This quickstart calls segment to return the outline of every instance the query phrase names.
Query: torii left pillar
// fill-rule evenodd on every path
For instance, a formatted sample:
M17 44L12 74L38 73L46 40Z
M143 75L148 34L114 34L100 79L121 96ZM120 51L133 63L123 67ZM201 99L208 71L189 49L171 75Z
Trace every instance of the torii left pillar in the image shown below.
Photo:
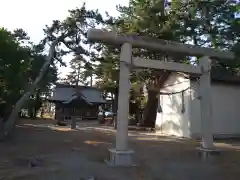
M117 117L117 123L116 144L116 148L110 149L109 148L110 156L109 160L107 160L108 165L113 166L132 166L133 164L132 156L134 152L133 150L129 150L128 147L128 123L129 109L130 87L130 72L129 65L131 64L132 54L132 45L128 43L124 43L121 48L120 61L120 67L119 88L118 104Z

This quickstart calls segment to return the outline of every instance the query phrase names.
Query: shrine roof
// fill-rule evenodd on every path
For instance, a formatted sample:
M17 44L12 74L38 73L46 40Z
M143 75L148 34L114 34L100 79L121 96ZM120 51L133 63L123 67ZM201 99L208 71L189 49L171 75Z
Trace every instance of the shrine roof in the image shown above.
M240 74L234 73L229 70L228 70L224 68L223 68L216 67L211 69L211 78L213 82L220 82L230 84L240 84ZM199 77L193 74L190 75L184 74L184 76L189 78L193 80L197 79Z
M56 84L56 86L54 90L53 95L51 99L53 101L60 101L65 103L69 103L73 100L79 98L83 99L84 100L88 103L90 104L93 103L105 103L105 101L101 96L100 90L94 87L84 86L77 86L61 84Z

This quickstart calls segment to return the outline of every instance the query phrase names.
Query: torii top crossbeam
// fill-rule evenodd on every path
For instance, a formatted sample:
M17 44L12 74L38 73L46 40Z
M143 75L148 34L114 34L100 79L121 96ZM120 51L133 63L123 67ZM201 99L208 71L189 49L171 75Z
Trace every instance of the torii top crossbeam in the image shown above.
M101 41L107 43L116 44L120 44L129 43L134 47L143 48L161 51L171 53L178 53L191 56L207 56L215 58L224 59L230 59L228 60L234 59L234 53L233 53L229 51L224 51L218 50L211 48L202 47L194 45L185 44L179 43L173 41L169 41L165 40L146 37L134 35L124 34L118 34L111 32L104 31L99 29L89 29L88 32L87 36L89 40L97 41Z

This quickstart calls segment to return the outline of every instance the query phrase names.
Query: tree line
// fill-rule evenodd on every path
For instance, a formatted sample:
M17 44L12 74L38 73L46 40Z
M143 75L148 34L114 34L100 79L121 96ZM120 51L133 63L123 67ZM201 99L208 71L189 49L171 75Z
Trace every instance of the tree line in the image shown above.
M92 85L92 77L96 82L94 85L102 89L105 96L110 95L114 100L113 108L115 112L117 107L119 72L119 60L120 48L115 46L98 43L89 42L86 36L89 28L100 28L118 33L134 34L184 43L190 43L194 45L232 51L235 53L235 59L231 61L227 61L223 59L216 59L214 67L223 69L229 71L233 74L238 74L240 66L239 59L240 50L239 46L240 36L240 6L237 0L214 0L210 1L194 0L185 1L177 0L130 0L127 6L117 6L117 10L121 15L118 17L113 17L107 13L105 15L101 14L96 10L87 9L85 4L78 8L69 11L68 15L63 21L55 20L50 26L46 26L44 30L45 38L38 44L32 43L24 30L20 29L10 32L2 27L0 31L0 111L1 121L3 125L2 132L8 134L6 129L11 129L16 119L16 115L22 107L27 107L33 116L41 106L42 98L48 96L51 90L50 86L58 80L67 83L77 85L81 84ZM170 74L170 72L147 69L148 70L137 71L133 70L131 76L131 100L130 113L139 116L139 107L144 106L143 120L142 123L146 125L152 126L156 118L157 106L157 95L165 80ZM197 64L199 57L184 56L179 54L168 54L161 52L150 51L143 49L133 49L133 56L149 59L172 61L184 63L193 63ZM72 55L72 59L70 62L71 70L67 76L63 79L59 79L56 64L57 62L65 66L63 59L65 55ZM146 87L148 95L146 99L143 95L143 88ZM21 103L15 104L21 100Z

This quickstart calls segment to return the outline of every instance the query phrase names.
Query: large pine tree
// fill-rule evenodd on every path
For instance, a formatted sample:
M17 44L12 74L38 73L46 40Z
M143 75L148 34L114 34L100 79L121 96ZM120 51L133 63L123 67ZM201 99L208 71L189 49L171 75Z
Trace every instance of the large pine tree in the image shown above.
M190 43L195 45L212 47L222 49L231 49L231 47L239 41L239 31L237 27L237 20L235 16L237 9L237 1L221 1L217 0L211 1L198 1L192 0L188 1L174 0L170 1L162 0L130 0L129 5L127 6L119 6L118 10L121 14L120 18L116 21L116 31L123 33L132 33L144 36L176 41L184 43ZM150 126L155 124L157 104L156 96L164 81L168 76L170 72L160 71L148 71L148 73L141 73L145 76L141 78L143 82L147 82L148 90L148 99L144 115L144 124ZM157 59L162 59L186 63L190 63L190 59L193 60L192 57L181 56L178 54L167 54L164 52L154 52L141 49L135 50L134 48L134 56L142 56L146 58ZM224 62L224 60L219 60L217 61L225 67L233 66L235 69L238 65L237 61L228 62ZM108 49L109 51L114 52L112 49Z

